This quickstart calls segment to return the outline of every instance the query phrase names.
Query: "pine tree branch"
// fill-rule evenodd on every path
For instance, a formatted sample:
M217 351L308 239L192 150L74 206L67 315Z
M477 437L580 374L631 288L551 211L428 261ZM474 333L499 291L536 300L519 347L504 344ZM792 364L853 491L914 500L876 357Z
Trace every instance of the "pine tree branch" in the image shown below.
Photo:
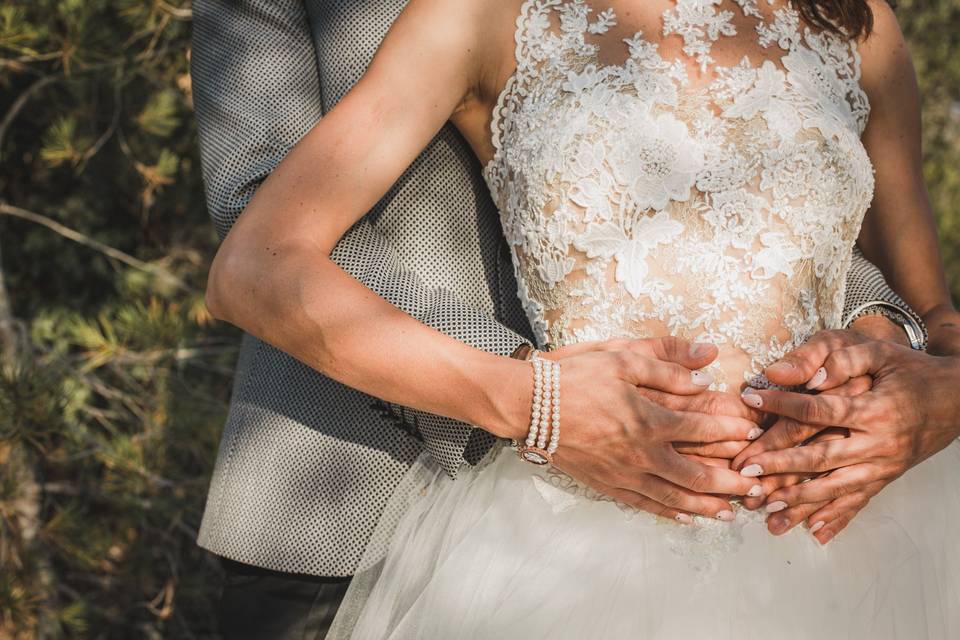
M144 262L126 253L102 243L79 232L63 225L46 216L4 203L0 201L0 215L7 215L32 222L45 227L64 237L101 253L111 258L135 268L152 274L187 292L195 293L194 289L170 272L158 266Z
M173 6L162 0L158 0L157 6L163 11L167 13L177 20L188 21L192 20L193 15L190 3L186 6L181 8Z
M114 99L114 108L111 123L108 128L100 137L84 154L76 170L77 175L82 174L90 160L101 150L106 143L117 131L119 124L122 107L122 92L123 84L122 80L123 72L123 66L118 66L115 70Z
M2 153L4 139L7 131L13 121L24 107L31 97L48 85L60 79L59 75L49 75L41 78L36 81L20 94L17 99L11 106L0 123L0 153Z

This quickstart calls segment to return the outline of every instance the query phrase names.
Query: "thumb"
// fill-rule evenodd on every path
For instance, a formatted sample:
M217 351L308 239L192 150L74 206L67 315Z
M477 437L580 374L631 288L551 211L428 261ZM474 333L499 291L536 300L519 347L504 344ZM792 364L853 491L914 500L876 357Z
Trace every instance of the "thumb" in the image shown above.
M715 360L719 354L719 350L715 345L707 343L697 343L673 336L641 339L632 342L639 343L632 346L648 352L649 356L664 361L678 364L692 370L703 368Z
M788 353L782 358L766 368L764 372L767 378L775 384L787 387L804 385L814 377L832 352L846 347L850 342L841 332L829 331L821 331L813 336L806 342Z

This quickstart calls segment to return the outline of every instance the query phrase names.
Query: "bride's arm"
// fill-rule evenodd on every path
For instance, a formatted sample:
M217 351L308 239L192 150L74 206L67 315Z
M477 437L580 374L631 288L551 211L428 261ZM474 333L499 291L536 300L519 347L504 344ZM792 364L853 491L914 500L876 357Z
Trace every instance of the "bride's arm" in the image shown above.
M923 176L921 137L920 96L916 78L907 47L892 10L885 2L872 2L875 19L874 33L859 47L862 58L862 84L871 102L870 119L862 139L875 168L876 185L874 201L865 219L859 242L865 256L880 267L891 285L928 323L931 350L943 353L960 353L960 321L950 299L937 239L936 226Z
M207 298L211 311L340 381L386 399L432 410L464 407L457 418L493 427L516 423L515 416L498 415L490 394L501 390L489 375L494 367L500 376L525 366L488 355L431 330L383 300L340 269L328 258L336 243L353 224L374 205L464 101L473 84L478 16L469 15L470 8L481 3L452 3L432 0L413 2L392 27L369 69L353 90L301 140L261 186L224 241L211 269ZM373 377L387 375L383 362L400 365L414 361L433 365L408 369L402 375L411 382L391 396L392 385L379 385ZM437 383L442 380L456 399L439 397ZM428 396L416 397L417 390L434 388ZM525 385L510 386L516 394Z

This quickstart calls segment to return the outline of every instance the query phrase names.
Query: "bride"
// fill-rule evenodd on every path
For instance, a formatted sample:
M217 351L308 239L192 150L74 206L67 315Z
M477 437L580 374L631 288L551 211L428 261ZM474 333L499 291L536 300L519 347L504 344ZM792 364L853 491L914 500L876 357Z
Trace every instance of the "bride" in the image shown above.
M407 510L368 589L357 585L348 601L354 638L960 638L960 547L944 533L960 530L960 444L955 442L879 494L836 541L823 546L801 528L777 538L766 533L762 512L743 509L737 497L757 495L755 481L730 469L729 462L757 432L746 421L716 416L712 440L738 441L739 448L721 459L694 456L702 465L704 498L679 479L644 477L635 492L615 491L582 469L583 450L609 444L563 401L572 387L608 394L610 377L576 346L621 338L672 336L718 346L693 381L733 395L770 384L763 370L822 329L840 327L851 249L857 240L883 255L908 236L888 232L893 224L911 224L933 237L927 221L897 218L892 193L911 191L925 212L924 189L911 182L919 136L912 71L891 9L877 0L412 0L391 30L366 75L280 165L239 220L213 265L211 288L243 266L243 248L268 252L287 275L308 268L332 296L299 300L323 319L327 339L308 363L332 377L384 398L481 424L505 440L476 467L465 466L453 482L423 457L394 501ZM516 266L519 293L540 344L557 348L524 363L474 352L404 317L329 263L289 258L290 245L269 244L278 221L303 243L292 252L329 254L339 237L376 202L448 118L475 150L499 211ZM909 300L943 305L940 268L921 259ZM304 327L289 326L271 341L297 354ZM265 333L252 316L241 326ZM643 433L663 441L654 423ZM369 353L391 354L372 365ZM645 456L668 455L651 445Z

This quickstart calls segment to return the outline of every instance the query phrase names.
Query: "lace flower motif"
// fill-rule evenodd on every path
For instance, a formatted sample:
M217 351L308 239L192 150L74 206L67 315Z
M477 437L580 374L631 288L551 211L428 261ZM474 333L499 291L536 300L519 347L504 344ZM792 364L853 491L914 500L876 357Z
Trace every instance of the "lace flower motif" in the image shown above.
M717 7L723 0L676 0L676 8L663 13L663 35L680 35L684 41L683 52L698 60L702 72L706 71L708 66L714 62L710 52L712 44L722 36L736 36L736 30L731 20L735 15L730 11L718 11Z
M701 144L690 135L687 125L670 113L662 113L653 117L646 109L638 109L633 118L624 124L635 133L630 145L619 145L610 151L610 161L614 175L623 186L637 208L642 209L663 210L670 201L687 201L691 196L691 189L696 181L696 176L703 167L704 153Z

